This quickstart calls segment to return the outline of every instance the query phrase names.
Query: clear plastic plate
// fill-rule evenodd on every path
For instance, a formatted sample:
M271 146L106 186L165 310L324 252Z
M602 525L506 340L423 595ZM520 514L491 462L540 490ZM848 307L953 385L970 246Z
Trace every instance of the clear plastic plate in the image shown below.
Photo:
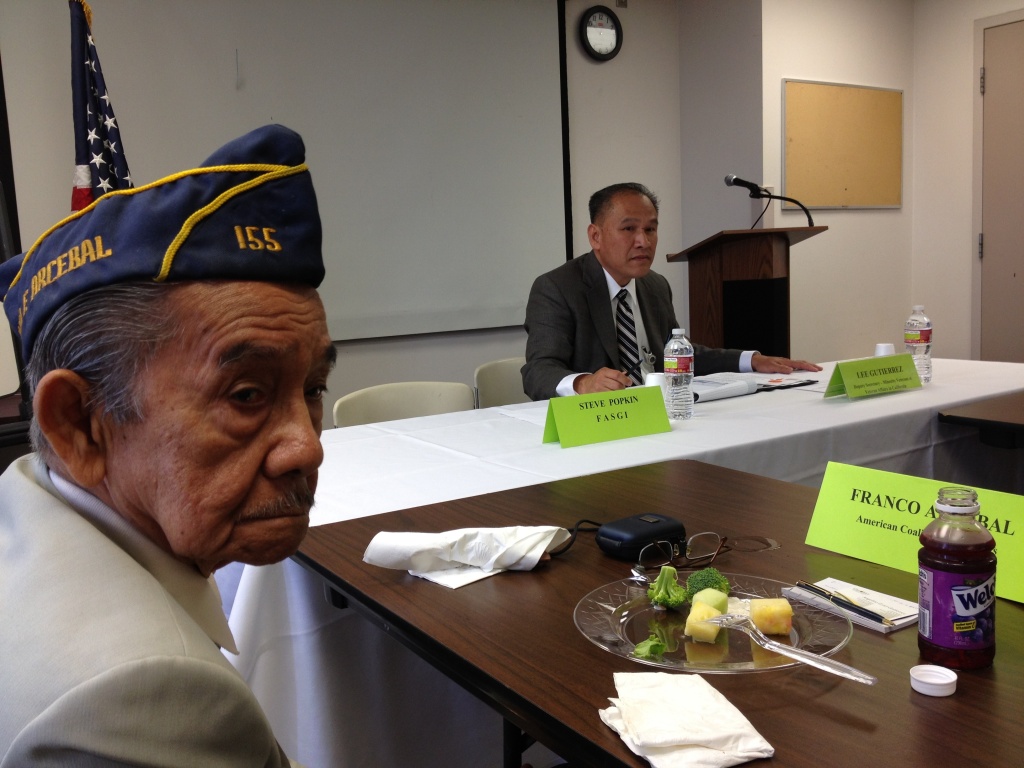
M798 665L797 661L762 648L741 632L722 629L714 643L695 642L682 634L689 607L678 610L656 610L647 596L647 585L626 579L605 585L586 595L578 604L574 612L574 623L587 639L611 653L647 665L675 670L704 673L737 673L763 671ZM791 601L794 611L792 628L789 637L774 635L772 639L825 656L832 655L844 647L852 636L853 628L848 618L796 601ZM777 581L746 575L725 573L731 584L730 597L739 599L784 597L782 589L793 585ZM659 659L637 659L632 654L636 644L648 638L653 632L668 640L668 648Z

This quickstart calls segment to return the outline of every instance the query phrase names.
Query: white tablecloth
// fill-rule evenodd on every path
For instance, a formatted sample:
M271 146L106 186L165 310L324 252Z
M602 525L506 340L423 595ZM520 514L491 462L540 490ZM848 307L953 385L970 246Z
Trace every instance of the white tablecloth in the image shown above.
M691 458L783 480L818 486L829 460L1004 491L1024 493L1024 453L981 445L976 430L937 422L939 409L1024 389L1024 365L935 359L933 382L922 389L868 399L822 398L833 365L825 366L817 386L765 392L697 405L693 420L674 423L669 433L567 449L541 442L548 403L540 402L324 431L325 453L311 524L317 525L478 494L671 459ZM420 768L500 766L501 724L499 716L357 615L328 606L320 580L290 560L278 565L243 570L229 620L242 655L231 658L258 696L288 754L309 766L416 766ZM536 767L551 763L541 755L532 758Z

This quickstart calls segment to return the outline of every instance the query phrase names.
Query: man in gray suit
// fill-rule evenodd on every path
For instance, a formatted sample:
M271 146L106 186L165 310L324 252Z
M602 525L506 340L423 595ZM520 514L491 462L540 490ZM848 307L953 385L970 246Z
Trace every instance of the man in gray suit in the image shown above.
M4 308L21 345L33 393L33 453L14 462L0 478L0 766L288 766L260 704L221 651L237 653L212 573L232 561L265 565L293 554L307 531L322 451L320 440L324 387L335 357L317 287L324 275L319 214L300 136L281 126L265 126L224 146L200 166L136 189L110 193L51 228L24 254L0 266Z
M674 312L670 287L666 278L651 270L658 239L658 199L645 186L635 183L621 183L600 190L591 197L588 236L592 251L536 278L528 302L525 327L528 333L526 363L522 369L524 392L533 399L622 389L634 383L620 358L613 304L622 289L626 289L631 306L638 309L643 322L634 324L643 372L662 371L662 350L673 329L679 327ZM751 371L788 374L796 369L819 371L820 366L801 360L767 356L754 351L715 349L695 344L694 367L698 375L729 371Z

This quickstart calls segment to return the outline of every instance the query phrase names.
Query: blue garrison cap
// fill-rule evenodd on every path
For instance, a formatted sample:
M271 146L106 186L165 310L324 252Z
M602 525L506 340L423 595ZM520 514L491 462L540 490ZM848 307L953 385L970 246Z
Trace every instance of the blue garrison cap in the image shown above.
M38 333L57 309L72 298L96 288L129 281L173 282L218 279L300 284L318 287L324 276L321 222L301 136L283 126L269 125L246 134L219 149L199 167L174 174L144 186L107 193L86 208L53 225L26 253L0 265L0 291L5 290L4 309L21 343L25 361L29 359Z

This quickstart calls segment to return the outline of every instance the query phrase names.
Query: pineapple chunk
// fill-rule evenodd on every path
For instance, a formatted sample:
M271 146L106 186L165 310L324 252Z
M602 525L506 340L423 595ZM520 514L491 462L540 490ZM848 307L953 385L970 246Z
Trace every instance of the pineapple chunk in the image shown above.
M769 668L792 663L792 659L771 650L765 649L752 639L749 642L752 662L755 668Z
M713 588L707 588L697 592L692 599L693 603L700 602L710 605L722 613L727 612L728 602L728 595L720 591Z
M770 635L788 635L792 628L793 609L787 598L766 598L760 599L756 598L750 600L750 616L756 627L764 633Z
M722 612L706 603L696 602L691 605L684 629L684 634L691 637L697 642L714 643L721 627L714 624L706 623L706 619L719 616Z
M728 632L720 632L713 643L687 641L684 645L685 654L688 663L695 666L714 666L722 663L728 658L730 649Z

